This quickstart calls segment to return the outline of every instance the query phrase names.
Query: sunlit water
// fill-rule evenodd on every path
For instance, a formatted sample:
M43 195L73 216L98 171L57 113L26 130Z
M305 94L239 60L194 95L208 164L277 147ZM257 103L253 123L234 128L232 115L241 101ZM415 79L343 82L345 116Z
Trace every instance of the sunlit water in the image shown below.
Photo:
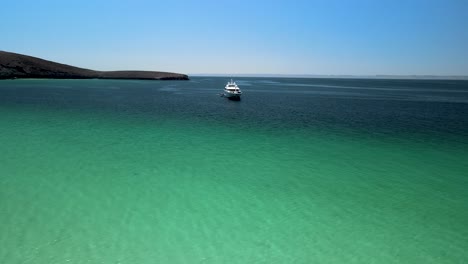
M193 77L191 81L49 80L0 81L0 263L330 263L468 263L468 93L468 81L248 78L236 79L244 94L241 101L230 101L219 96L227 78Z

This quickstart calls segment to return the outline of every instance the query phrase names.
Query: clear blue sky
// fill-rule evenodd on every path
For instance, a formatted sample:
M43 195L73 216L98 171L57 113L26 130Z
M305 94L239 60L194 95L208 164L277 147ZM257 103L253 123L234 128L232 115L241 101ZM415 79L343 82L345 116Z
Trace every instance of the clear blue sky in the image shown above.
M201 73L339 74L367 75L386 74L468 75L468 0L339 0L277 1L273 0L205 1L144 1L140 0L116 1L85 0L79 1L15 0L1 2L0 50L17 52L78 66L100 70L134 69L171 71L187 73Z

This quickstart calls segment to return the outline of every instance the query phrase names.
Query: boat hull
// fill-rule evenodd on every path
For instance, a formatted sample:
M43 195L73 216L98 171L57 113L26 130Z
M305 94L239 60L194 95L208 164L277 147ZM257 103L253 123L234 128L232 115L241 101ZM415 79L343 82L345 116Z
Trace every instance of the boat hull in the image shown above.
M241 94L242 93L235 93L225 92L223 93L224 97L225 97L231 100L240 100Z

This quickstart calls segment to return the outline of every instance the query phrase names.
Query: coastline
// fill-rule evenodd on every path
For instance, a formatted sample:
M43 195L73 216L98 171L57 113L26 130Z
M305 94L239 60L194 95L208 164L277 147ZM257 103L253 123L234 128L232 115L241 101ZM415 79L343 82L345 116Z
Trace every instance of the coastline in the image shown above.
M99 71L72 66L25 55L3 51L0 51L0 79L26 79L30 78L41 79L45 78L48 79L125 79L148 80L189 80L188 76L184 74L170 72L154 71L125 70L119 71Z

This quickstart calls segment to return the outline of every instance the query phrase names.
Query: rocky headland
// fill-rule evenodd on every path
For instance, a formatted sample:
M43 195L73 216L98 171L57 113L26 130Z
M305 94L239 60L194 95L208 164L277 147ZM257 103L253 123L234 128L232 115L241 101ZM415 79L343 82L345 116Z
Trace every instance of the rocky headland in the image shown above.
M188 76L184 74L154 71L98 71L76 67L64 64L54 62L34 57L10 52L0 51L0 79L33 78L62 79L129 79L152 80L189 80Z

